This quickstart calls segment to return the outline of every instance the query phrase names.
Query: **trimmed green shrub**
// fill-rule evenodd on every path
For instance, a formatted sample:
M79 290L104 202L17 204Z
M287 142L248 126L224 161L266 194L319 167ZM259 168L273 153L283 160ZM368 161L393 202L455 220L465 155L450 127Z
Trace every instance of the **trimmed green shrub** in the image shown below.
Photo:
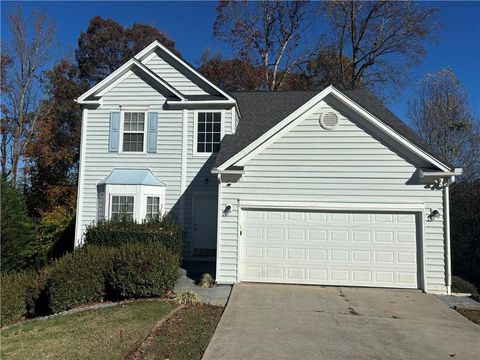
M53 269L51 265L31 274L33 274L31 280L27 283L26 288L26 295L25 299L26 303L27 315L29 317L41 316L49 314L48 304L48 300L46 296L46 290L47 281Z
M171 215L167 215L160 220L154 220L141 223L137 223L131 220L125 219L105 221L87 226L85 237L85 244L108 246L119 246L126 243L139 242L157 242L163 244L171 251L176 254L181 254L184 247L184 240L181 226L176 223Z
M46 288L49 277L54 268L50 266L42 269L38 272L34 271L13 273L2 275L1 280L1 325L4 326L22 319L26 317L28 318L50 314L48 306L48 299L46 295Z
M477 295L478 291L475 285L457 276L452 276L452 292L461 293L469 293L473 295Z
M111 249L99 247L90 246L66 255L54 263L53 268L49 276L46 287L46 293L48 304L48 308L51 313L55 313L67 310L79 305L101 301L106 297L105 280L105 275L110 265L111 259Z
M163 245L156 242L137 243L124 244L117 247L106 247L89 245L82 249L66 255L49 266L38 272L27 272L7 274L1 277L1 326L20 320L25 317L30 317L65 311L80 305L111 299L151 297L158 297L165 296L168 290L172 289L179 274L180 256L171 252Z
M180 259L179 255L173 254L164 245L154 242L147 242L145 243L132 243L126 244L114 249L111 266L107 275L107 288L110 296L112 296L116 299L123 298L154 297L161 297L166 295L167 291L173 288L178 277L179 273Z
M27 275L23 272L18 274L9 274L1 276L1 325L2 327L8 324L19 320L26 316L27 312L25 297L26 297L26 291Z

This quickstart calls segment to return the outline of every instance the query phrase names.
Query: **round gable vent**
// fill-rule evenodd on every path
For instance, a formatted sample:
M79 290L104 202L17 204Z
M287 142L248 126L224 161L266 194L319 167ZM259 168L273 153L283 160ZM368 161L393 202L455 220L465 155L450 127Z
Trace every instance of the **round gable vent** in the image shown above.
M327 130L331 130L337 127L339 122L338 115L333 112L329 112L320 116L320 124L323 128Z

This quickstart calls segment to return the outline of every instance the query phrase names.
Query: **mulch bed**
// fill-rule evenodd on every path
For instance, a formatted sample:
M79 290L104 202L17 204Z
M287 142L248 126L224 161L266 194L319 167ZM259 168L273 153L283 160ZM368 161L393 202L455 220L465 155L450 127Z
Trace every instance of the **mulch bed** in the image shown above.
M480 325L480 310L468 309L463 309L457 308L456 311L460 313L462 315L467 318L471 321L479 325Z
M125 358L129 360L149 360L158 359L163 360L167 359L172 360L192 360L201 359L205 350L208 345L223 312L224 308L220 307L205 305L195 306L183 307L165 321L149 335L134 353Z

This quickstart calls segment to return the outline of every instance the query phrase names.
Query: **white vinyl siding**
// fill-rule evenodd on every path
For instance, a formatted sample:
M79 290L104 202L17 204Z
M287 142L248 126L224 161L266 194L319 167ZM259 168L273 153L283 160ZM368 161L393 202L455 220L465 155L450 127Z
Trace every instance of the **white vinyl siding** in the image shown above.
M149 60L145 62L145 65L177 90L182 93L188 95L206 95L207 93L197 85L176 69L171 65L161 58L156 54L152 54Z
M187 110L187 149L186 180L187 188L184 195L185 207L185 224L184 228L187 242L187 249L186 254L191 256L191 250L193 214L192 208L194 201L193 199L195 195L199 195L203 196L210 195L216 198L218 191L218 181L216 175L212 175L211 171L215 155L205 156L194 156L195 114L195 110ZM232 128L232 112L229 108L229 110L222 111L222 122L223 134L231 134Z
M182 144L183 110L170 110L164 109L165 99L159 92L151 87L135 74L131 73L102 97L102 107L95 109L89 110L85 119L85 137L83 143L85 157L82 172L83 181L82 206L77 237L84 233L87 225L97 220L98 205L97 200L97 184L106 178L114 168L150 169L157 178L166 183L166 190L165 199L162 199L162 213L167 213L173 209L180 220L180 212L182 208L179 200L184 201L184 224L187 240L190 240L192 215L191 207L193 194L206 192L216 196L217 192L217 178L210 173L213 157L193 157L194 127L194 110L186 110L187 115L185 176L186 192L182 194L181 189L182 167ZM139 109L146 112L158 112L157 153L108 153L109 122L110 112L122 109ZM222 124L225 133L231 133L232 127L231 109L223 111Z
M220 234L218 252L217 278L220 282L233 283L237 281L238 238L238 202L253 201L345 203L395 204L399 203L412 204L423 204L426 209L434 208L439 210L442 216L433 222L424 221L424 235L426 278L426 290L432 292L445 292L444 232L443 223L443 199L442 190L434 190L414 181L418 164L401 156L390 145L392 140L386 140L376 135L364 126L364 121L350 115L346 117L342 111L338 128L330 131L324 130L318 122L320 114L329 111L336 111L330 106L323 103L318 105L318 110L312 115L246 163L245 174L240 182L222 185L222 204L219 211L229 205L233 207L229 216L221 216Z
M97 184L107 177L114 168L150 169L155 176L167 184L164 209L167 213L176 204L180 196L181 153L182 141L182 110L167 110L163 109L165 98L136 75L132 73L116 86L106 93L102 100L103 105L99 109L89 110L85 123L86 129L86 135L84 140L85 154L83 174L83 203L79 229L80 234L84 232L87 225L96 220L97 198ZM120 106L127 108L138 107L153 112L158 112L157 153L108 153L109 119L110 111L119 111Z

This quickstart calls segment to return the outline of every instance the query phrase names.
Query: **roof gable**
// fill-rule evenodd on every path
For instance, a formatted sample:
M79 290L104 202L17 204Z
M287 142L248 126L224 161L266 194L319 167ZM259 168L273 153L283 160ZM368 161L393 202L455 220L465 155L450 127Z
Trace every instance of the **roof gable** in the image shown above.
M449 171L453 167L433 153L418 137L415 133L393 114L377 99L365 90L360 91L354 90L348 93L352 98L354 93L357 101L362 103L363 107L345 94L331 86L319 92L284 92L282 96L275 93L265 93L264 98L261 103L256 103L254 99L250 99L251 103L238 100L243 115L238 127L236 134L225 138L218 155L215 165L218 170L224 170L233 165L242 165L305 118L312 112L317 104L327 96L333 96L385 133L394 141L396 141L407 149L443 171ZM289 114L280 119L267 114L258 119L252 114L256 112L255 107L259 112L268 105L274 109L278 106L286 106L285 111ZM257 128L257 123L263 122L263 119L267 119L267 129ZM293 99L307 99L296 108ZM290 108L284 103L290 94ZM265 99L268 95L271 99Z
M135 56L135 58L143 62L148 60L151 55L155 53L165 61L172 66L187 78L199 85L207 93L211 95L222 96L229 100L234 100L229 94L211 82L195 69L195 67L182 58L176 55L158 41L154 41L142 51Z
M138 72L145 76L156 85L164 95L181 101L186 99L185 96L178 91L167 82L158 76L151 70L141 63L137 59L133 58L96 85L79 97L78 97L77 102L82 104L97 103L101 103L101 97L113 87L123 80L127 76L132 72Z
M213 91L204 85L205 84L187 72L172 60L169 62L164 59L165 55L163 57L159 51L153 51L149 56L142 60L142 63L177 89L185 95L207 95L214 94L219 95L217 91Z
M207 101L234 105L235 101L229 94L219 88L204 77L191 65L173 53L159 42L155 41L115 71L86 92L77 98L77 102L81 104L101 104L101 96L112 86L113 86L125 76L128 71L134 68L140 71L163 87L174 102L178 104L182 103L185 104L200 101ZM172 69L177 72L177 78L168 75L168 72L172 73ZM162 67L167 71L164 72L157 70ZM152 67L148 66L150 61L152 61Z

